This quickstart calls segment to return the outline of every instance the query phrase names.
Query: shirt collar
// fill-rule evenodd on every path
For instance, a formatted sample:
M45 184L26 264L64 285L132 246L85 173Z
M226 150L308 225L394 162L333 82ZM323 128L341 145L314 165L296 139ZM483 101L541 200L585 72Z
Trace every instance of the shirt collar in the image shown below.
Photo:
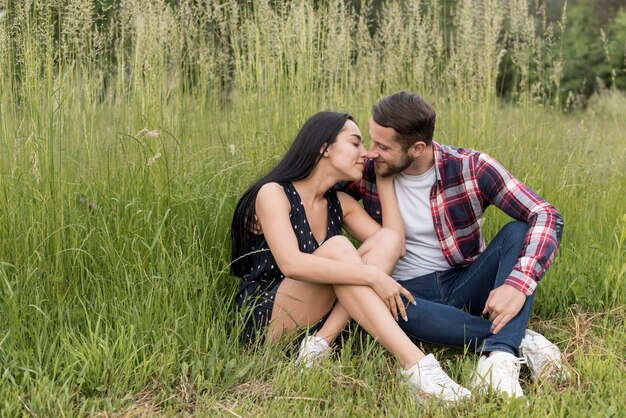
M432 144L434 153L435 164L436 180L438 182L442 181L443 163L443 150L440 144L432 140Z

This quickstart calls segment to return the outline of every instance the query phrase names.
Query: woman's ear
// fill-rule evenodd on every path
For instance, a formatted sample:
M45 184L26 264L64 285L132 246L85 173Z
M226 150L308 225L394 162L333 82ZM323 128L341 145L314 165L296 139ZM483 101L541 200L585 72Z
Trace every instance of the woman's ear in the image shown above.
M327 157L329 154L328 147L329 149L328 143L326 142L321 146L320 150L320 154L322 154L322 156Z

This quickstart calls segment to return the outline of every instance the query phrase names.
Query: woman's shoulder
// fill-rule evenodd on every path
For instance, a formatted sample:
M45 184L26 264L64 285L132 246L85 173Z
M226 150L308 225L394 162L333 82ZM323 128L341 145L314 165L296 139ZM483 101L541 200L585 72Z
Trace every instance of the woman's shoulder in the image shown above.
M290 183L268 182L262 186L259 190L259 194L280 194L284 194L288 191Z
M270 182L263 185L259 190L257 196L257 201L261 200L263 202L288 203L286 192L285 185L280 183L274 182Z
M265 184L259 189L259 194L264 193L264 194L271 193L275 193L278 191L282 191L284 187L280 184L276 182L269 182Z

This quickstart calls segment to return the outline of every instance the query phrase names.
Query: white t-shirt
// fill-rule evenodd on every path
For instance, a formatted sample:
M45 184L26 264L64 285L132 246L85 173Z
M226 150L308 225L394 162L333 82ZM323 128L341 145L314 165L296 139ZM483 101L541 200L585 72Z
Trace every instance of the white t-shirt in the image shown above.
M395 279L400 281L410 279L437 271L448 271L451 267L445 259L435 232L430 205L430 192L436 180L435 166L433 165L428 171L418 176L401 173L397 174L394 180L394 186L402 219L404 224L406 243L406 255L397 262L393 274Z

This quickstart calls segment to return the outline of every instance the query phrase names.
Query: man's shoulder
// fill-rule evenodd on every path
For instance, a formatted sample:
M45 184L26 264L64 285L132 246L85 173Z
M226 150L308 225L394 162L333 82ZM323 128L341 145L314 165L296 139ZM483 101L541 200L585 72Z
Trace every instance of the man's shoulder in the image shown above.
M485 153L471 148L463 147L458 147L450 145L445 144L441 144L435 143L435 147L438 147L441 154L442 159L445 161L460 159L475 158L481 158L479 157Z
M460 175L466 176L469 175L475 175L475 170L482 164L482 160L485 155L483 152L470 148L457 147L449 145L435 144L435 152L437 165L444 178L455 178Z

